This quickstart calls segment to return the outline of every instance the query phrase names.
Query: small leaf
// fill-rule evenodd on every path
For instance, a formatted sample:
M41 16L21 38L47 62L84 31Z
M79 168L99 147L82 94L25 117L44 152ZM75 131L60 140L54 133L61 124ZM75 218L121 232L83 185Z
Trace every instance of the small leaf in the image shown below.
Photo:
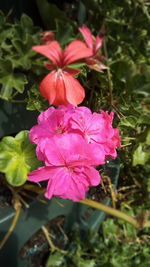
M120 125L129 127L134 128L135 128L135 127L137 123L137 118L133 116L127 116L129 117L125 117L121 120Z
M30 32L33 27L33 23L31 18L25 14L22 14L20 22L22 27L22 28L27 30L27 28Z
M58 252L54 254L50 254L49 258L48 259L45 267L55 267L53 266L57 267L55 266L61 266L64 261L64 255Z
M11 61L7 60L0 60L0 84L2 85L1 88L0 93L0 97L7 100L10 98L14 88L15 89L19 92L22 93L23 93L25 84L27 83L27 80L25 75L21 73L13 73L12 66L12 65Z
M139 164L141 165L145 165L145 164L148 160L150 156L150 152L149 152L145 150L144 151L144 147L145 143L139 143L138 147L134 150L133 155L133 166L135 166Z
M34 169L35 169L42 164L37 160L35 152L35 145L31 144L28 138L28 131L22 131L18 134L17 134L15 138L14 138L10 136L4 137L0 143L0 171L5 173L7 181L9 183L14 186L19 186L25 183L27 179L27 174Z

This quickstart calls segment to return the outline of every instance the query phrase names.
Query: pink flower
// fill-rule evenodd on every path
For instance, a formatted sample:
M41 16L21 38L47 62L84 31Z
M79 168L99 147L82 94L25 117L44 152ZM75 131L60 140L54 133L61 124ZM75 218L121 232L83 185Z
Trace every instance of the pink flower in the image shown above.
M49 103L55 105L62 105L60 104L66 105L70 103L76 105L80 104L83 100L85 96L84 88L80 84L73 76L81 71L80 70L71 68L70 69L68 65L80 59L88 57L92 55L91 49L86 46L83 42L77 40L72 42L68 45L63 52L61 48L57 41L52 41L47 44L32 47L32 49L41 54L47 57L51 61L45 66L51 71L42 81L40 85L40 91L43 97L48 98Z
M92 113L90 109L82 106L78 107L71 105L66 106L59 106L56 110L53 106L41 113L38 119L38 125L31 128L29 136L31 141L37 144L37 148L36 151L38 159L45 162L45 166L37 169L29 174L29 181L38 182L48 180L47 190L45 196L50 199L53 196L57 196L75 201L85 198L85 194L91 185L98 185L100 181L99 173L93 167L105 163L106 158L109 156L116 158L116 148L120 146L119 130L112 127L112 123L114 115L112 111L109 115L107 111L101 111L101 113Z
M112 123L114 115L112 111L109 115L107 111L101 111L101 114L94 112L93 115L90 109L85 108L81 111L81 106L80 110L72 115L71 120L70 118L70 123L72 131L75 130L75 132L79 133L86 139L88 143L94 143L101 147L104 150L105 156L110 156L114 159L117 155L116 148L121 146L120 142L119 131L120 130L112 128Z
M116 148L120 147L120 143L119 130L112 127L113 115L114 117L113 111L109 114L105 111L101 111L101 113L95 113L97 112L92 113L90 109L82 106L78 107L71 105L66 106L60 106L56 109L53 107L51 107L47 110L41 113L38 118L38 125L33 126L30 131L29 135L31 143L32 142L38 145L36 151L37 151L38 159L44 161L43 155L40 148L45 146L45 140L54 137L52 136L57 136L62 135L66 133L75 133L82 136L86 141L88 143L94 143L101 148L101 154L98 156L101 157L101 163L100 164L104 163L105 158L110 156L114 159L117 155Z
M33 171L29 174L29 180L33 182L39 182L43 181L48 180L45 196L49 199L53 196L58 196L62 198L70 199L74 201L78 201L85 198L85 194L91 185L97 186L100 182L100 177L99 173L93 166L99 163L99 160L97 148L95 145L88 146L82 137L77 134L63 134L65 135L54 137L49 139L44 147L42 152L45 156L45 160L46 166L38 168L37 170Z
M68 105L66 106L60 106L56 109L53 107L48 108L47 110L41 113L38 117L38 124L34 126L30 129L29 135L30 141L36 144L38 144L46 138L50 138L56 135L62 134L68 131L68 127L69 127L68 123L70 118L74 112L76 107L72 105Z
M86 44L89 49L90 47L92 54L92 56L86 59L85 60L86 63L90 68L100 72L104 71L102 70L108 68L103 64L102 64L101 60L105 59L104 58L103 56L99 56L98 53L99 49L102 47L102 43L104 38L104 34L102 33L101 33L96 36L96 40L92 35L92 34L90 30L86 25L81 25L83 26L79 28L79 30L83 36Z

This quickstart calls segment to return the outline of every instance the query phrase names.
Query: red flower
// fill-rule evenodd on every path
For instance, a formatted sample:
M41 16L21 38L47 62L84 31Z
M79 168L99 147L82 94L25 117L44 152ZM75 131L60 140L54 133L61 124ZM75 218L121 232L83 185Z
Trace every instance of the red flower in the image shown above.
M80 70L66 67L77 60L92 56L92 52L90 48L89 48L82 42L77 40L72 42L68 45L63 52L61 48L57 41L52 41L45 45L41 45L32 47L32 49L41 54L45 56L52 61L45 66L51 71L42 81L40 85L40 91L43 97L48 98L49 103L55 105L63 105L72 104L76 105L80 104L83 100L85 96L84 88L80 84L73 76L74 75L80 72Z
M99 56L98 53L99 49L102 47L102 43L104 38L104 34L102 33L101 33L94 38L90 30L86 25L81 25L83 26L79 28L79 30L83 36L87 47L91 49L92 55L90 58L85 59L86 64L92 69L96 70L97 71L102 72L103 70L108 68L103 64L101 62L104 58L103 56Z

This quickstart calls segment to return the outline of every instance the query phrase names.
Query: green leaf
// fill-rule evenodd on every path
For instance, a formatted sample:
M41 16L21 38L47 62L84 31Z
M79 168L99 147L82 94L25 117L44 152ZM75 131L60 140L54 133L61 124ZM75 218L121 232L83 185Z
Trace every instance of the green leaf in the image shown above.
M93 259L87 260L89 259L80 258L78 261L78 263L76 261L74 262L78 264L78 265L76 266L81 267L94 267L95 265L95 260Z
M21 73L14 73L12 69L12 65L10 61L9 60L5 60L7 61L1 59L0 62L0 84L2 85L1 88L0 93L0 97L5 99L7 100L10 98L14 88L15 89L20 93L23 93L25 85L26 83L27 85L27 80L25 75Z
M50 254L50 255L48 259L45 267L55 267L53 266L57 267L55 266L61 266L64 261L64 255L58 252L54 253L56 254Z
M145 150L144 151L144 147L145 143L139 143L138 147L134 150L133 155L133 166L135 166L139 164L141 165L145 165L148 160L150 157L150 152L149 152Z
M56 22L56 40L58 40L61 44L62 46L65 45L74 40L73 35L74 37L73 31L73 27L70 23L66 22L65 24L62 20L57 19Z
M22 28L28 30L30 32L31 31L33 27L33 23L31 18L25 14L22 14L20 21Z
M135 128L135 127L137 124L137 118L133 116L129 116L127 117L123 117L121 120L120 125L128 127Z
M28 138L28 131L22 131L18 134L17 134L15 138L14 138L10 136L4 137L0 143L0 171L5 173L7 181L12 185L15 186L19 186L25 183L27 179L27 175L28 173L36 168L42 164L37 160L35 152L35 145L31 144Z
M48 108L48 104L47 100L42 97L39 91L39 89L38 85L35 84L34 87L31 88L28 92L27 111L28 110L37 110L41 112L47 109Z

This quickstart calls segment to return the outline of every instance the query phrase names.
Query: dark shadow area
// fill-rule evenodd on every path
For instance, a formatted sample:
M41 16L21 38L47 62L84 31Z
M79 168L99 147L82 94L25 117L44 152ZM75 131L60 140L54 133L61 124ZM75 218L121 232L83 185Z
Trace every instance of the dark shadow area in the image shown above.
M7 242L4 246L0 251L0 266L3 267L18 267L17 260L17 251L18 243L17 236L13 233ZM0 232L0 240L2 239L5 234L5 232Z
M20 19L21 15L24 13L31 17L35 25L43 26L42 25L42 21L41 21L39 13L37 8L36 1L34 0L26 1L28 0L7 0L3 1L0 1L0 9L5 13L3 14L8 14L9 11L12 10L10 17L12 20L13 22L14 18Z
M0 100L0 137L2 137L8 135L16 134L21 130L26 130L30 129L33 125L37 123L37 117L39 113L36 111L30 111L26 110L25 104L21 103L11 103L6 101Z

